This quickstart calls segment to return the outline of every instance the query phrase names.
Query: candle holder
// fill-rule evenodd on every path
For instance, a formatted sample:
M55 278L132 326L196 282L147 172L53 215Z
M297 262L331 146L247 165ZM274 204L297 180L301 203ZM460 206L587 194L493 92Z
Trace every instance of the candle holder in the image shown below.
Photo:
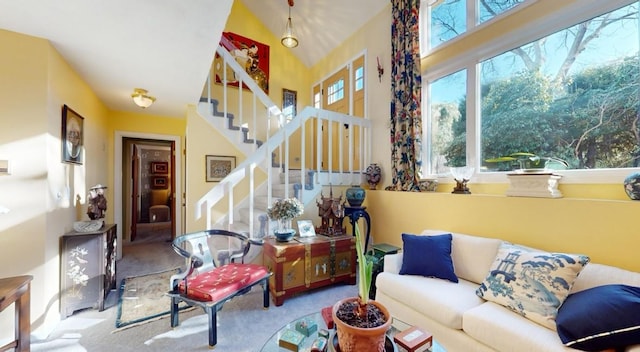
M450 170L451 173L456 182L456 185L452 192L454 194L471 194L467 185L468 181L469 181L473 174L475 169L474 167L465 166L463 167L451 167Z

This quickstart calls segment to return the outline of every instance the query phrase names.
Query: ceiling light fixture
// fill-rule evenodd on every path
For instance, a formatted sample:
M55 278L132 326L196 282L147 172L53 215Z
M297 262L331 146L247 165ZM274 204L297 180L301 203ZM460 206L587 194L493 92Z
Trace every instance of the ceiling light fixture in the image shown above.
M138 88L134 88L134 92L131 96L135 104L144 109L150 106L155 102L156 98L152 96L148 95L148 91L144 89Z
M294 48L298 46L298 40L296 35L295 35L293 26L291 18L291 8L294 4L294 0L288 0L289 10L289 15L288 19L286 23L285 30L281 40L282 45L288 48Z

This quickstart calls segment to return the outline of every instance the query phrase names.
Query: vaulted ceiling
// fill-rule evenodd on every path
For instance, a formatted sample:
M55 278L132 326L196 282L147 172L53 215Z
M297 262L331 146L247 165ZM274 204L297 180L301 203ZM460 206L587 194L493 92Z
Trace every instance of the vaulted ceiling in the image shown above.
M0 0L0 28L49 40L56 49L111 110L142 112L130 99L134 87L144 88L157 98L156 103L143 112L159 115L184 116L186 105L197 102L210 67L213 53L230 12L233 0L190 0L186 1L164 0L60 0L52 1L30 0ZM291 51L306 65L310 67L340 44L388 4L388 0L296 0L290 14L301 44ZM278 37L282 35L288 14L287 0L239 0L253 13Z

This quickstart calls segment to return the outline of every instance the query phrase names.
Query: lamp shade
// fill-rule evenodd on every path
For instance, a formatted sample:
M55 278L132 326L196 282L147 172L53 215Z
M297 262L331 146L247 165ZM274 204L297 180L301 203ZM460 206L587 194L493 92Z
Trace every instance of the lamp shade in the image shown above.
M155 102L156 98L152 96L148 95L148 91L144 89L138 88L134 88L134 92L131 96L135 104L142 108L146 108L153 104Z
M282 45L288 48L294 48L298 46L298 40L296 35L295 34L294 29L291 18L291 5L289 8L289 15L281 41Z

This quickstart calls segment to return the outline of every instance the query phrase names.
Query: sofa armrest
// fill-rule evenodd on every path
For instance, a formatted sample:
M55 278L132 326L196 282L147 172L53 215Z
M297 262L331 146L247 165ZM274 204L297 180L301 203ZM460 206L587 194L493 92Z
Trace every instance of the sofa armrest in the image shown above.
M383 271L386 272L397 274L399 274L400 268L401 270L403 255L401 251L400 253L392 254L388 254L384 256L384 260Z

